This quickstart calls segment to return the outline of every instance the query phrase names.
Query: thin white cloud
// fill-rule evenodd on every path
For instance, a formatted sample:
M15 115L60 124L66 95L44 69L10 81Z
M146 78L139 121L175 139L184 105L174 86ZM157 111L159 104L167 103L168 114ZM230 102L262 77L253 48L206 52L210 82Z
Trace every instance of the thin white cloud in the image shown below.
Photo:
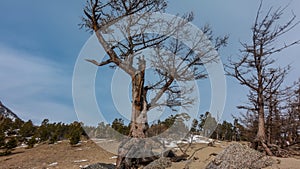
M5 46L0 44L0 100L9 107L15 111L21 118L28 119L32 119L37 122L40 122L44 117L54 121L72 121L76 118L73 107L70 103L72 103L71 88L71 76L65 73L60 65L46 58L34 56L28 53Z

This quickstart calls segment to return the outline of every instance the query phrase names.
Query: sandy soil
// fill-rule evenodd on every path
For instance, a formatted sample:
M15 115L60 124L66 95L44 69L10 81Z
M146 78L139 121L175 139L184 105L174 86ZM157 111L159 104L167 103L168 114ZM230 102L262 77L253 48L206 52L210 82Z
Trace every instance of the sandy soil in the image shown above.
M95 144L94 142L90 141L83 142L82 144L74 147L70 146L66 140L57 144L52 145L46 144L38 145L32 149L18 148L14 151L12 155L0 157L0 169L18 169L16 168L24 169L47 169L45 168L54 169L78 169L83 166L90 164L96 163L100 161L106 163L114 163L116 159L109 159L114 156L113 154L105 151L100 147Z
M112 158L114 154L106 151L92 141L85 141L80 145L73 147L69 145L67 141L63 141L53 145L45 144L38 145L32 149L18 148L14 151L12 155L0 157L0 169L47 169L80 169L80 167L99 162L106 163L115 163L116 159ZM203 168L214 158L213 154L216 154L223 150L230 143L226 142L218 143L213 147L209 147L205 144L196 144L192 145L190 149L186 152L191 155L198 149L201 149L196 152L191 160L186 161L177 163L173 163L171 168L180 169L184 168L184 166L188 165L190 169L199 169ZM268 169L298 169L300 165L300 159L292 158L274 158L279 162ZM111 150L117 150L118 143L109 141L105 143L101 143L102 145ZM182 153L178 150L175 150L177 154Z
M299 169L300 167L300 159L299 157L291 158L275 158L277 157L273 158L276 160L278 164L275 164L270 167L266 168L269 169Z

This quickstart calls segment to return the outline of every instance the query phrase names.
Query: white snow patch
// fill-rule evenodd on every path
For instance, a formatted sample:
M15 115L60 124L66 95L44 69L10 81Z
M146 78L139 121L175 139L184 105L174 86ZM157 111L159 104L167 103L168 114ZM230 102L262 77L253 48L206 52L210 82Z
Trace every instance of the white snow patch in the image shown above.
M77 146L82 145L82 143L80 142L75 145Z
M89 166L90 165L83 165L85 166L80 165L79 167L81 168L85 168Z
M117 159L117 156L113 156L108 159Z
M181 141L177 141L177 144L188 144L190 142L183 140L179 140Z
M26 148L28 146L24 143L21 144L21 145L16 148Z
M101 139L97 138L93 138L90 140L97 141L106 141L108 139Z
M178 147L176 143L176 141L171 141L173 142L168 143L170 142L165 142L165 146L169 148L173 148Z
M58 162L55 162L48 165L49 166L54 166L58 165Z
M175 148L179 146L176 144L183 144L196 143L200 143L207 144L214 141L212 140L214 139L209 139L209 138L198 135L194 135L192 136L191 136L181 140L173 140L161 139L160 141L165 144L166 147L171 148Z
M76 163L87 162L89 160L85 159L82 159L84 160L75 160L74 163Z

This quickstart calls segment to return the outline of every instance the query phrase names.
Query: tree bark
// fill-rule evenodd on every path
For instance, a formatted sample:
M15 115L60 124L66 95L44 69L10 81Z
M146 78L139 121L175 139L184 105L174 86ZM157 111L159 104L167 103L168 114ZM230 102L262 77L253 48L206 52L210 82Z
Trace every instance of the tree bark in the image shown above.
M272 152L270 150L266 144L265 123L265 119L264 104L265 106L264 94L263 73L263 68L262 57L264 52L264 48L262 44L259 47L259 52L256 52L256 47L255 38L253 39L254 49L254 53L253 53L256 67L258 80L257 95L258 116L258 129L256 137L254 141L255 143L256 141L255 145L261 144L268 155L273 156Z
M261 141L265 142L266 137L265 132L265 127L264 114L263 103L260 103L258 114L258 129L257 133L256 138L255 140L257 141ZM259 98L258 100L260 100Z
M264 105L264 97L262 81L261 70L262 69L258 69L258 94L257 98L258 108L258 129L256 137L254 141L254 145L256 145L256 149L259 144L263 147L265 151L269 156L273 156L273 154L269 148L266 144L265 124L265 120ZM259 67L260 68L261 68L261 63Z
M132 112L131 125L130 132L129 136L135 138L145 138L146 136L146 130L148 129L147 118L147 110L148 112L146 96L147 92L144 88L144 70L140 71L138 71L134 77L132 79L132 99L133 97L132 106Z
M145 138L146 136L146 132L148 128L147 113L148 109L147 96L147 89L144 87L145 75L146 62L145 62L144 58L140 58L139 60L138 67L139 65L138 70L134 76L132 78L132 100L133 98L132 105L132 120L130 132L129 136L131 137L138 138Z
M132 110L131 123L129 135L129 139L123 141L119 148L118 156L116 164L116 169L126 168L130 168L134 167L132 163L137 163L140 157L144 155L140 153L146 153L145 156L149 155L149 146L142 139L147 137L148 123L147 116L148 108L147 97L146 99L147 93L147 89L144 87L145 69L146 64L144 59L142 57L139 61L139 68L136 72L134 76L131 77L132 83ZM138 157L132 159L132 152L136 152ZM145 158L139 161L147 160ZM128 158L129 152L130 154Z
M271 94L269 98L269 104L268 102L269 106L268 105L269 111L268 117L267 121L268 119L268 124L267 128L268 130L268 134L267 143L269 144L273 144L273 137L274 139L273 130L273 111L274 111L273 107L275 103L272 99L273 99L272 94Z

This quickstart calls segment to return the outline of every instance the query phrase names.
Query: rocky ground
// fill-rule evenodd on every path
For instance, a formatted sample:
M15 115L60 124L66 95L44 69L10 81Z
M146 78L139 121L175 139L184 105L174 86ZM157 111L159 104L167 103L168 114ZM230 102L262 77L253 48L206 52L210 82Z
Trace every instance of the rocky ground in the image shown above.
M14 150L12 155L0 157L0 169L16 169L18 168L23 169L79 169L82 167L100 162L103 163L112 164L116 162L114 151L117 149L118 143L111 141L101 141L101 143L96 142L102 146L106 146L105 149L112 152L107 152L93 141L90 140L82 142L79 146L71 147L67 141L60 142L53 145L45 144L41 144L31 149L26 149L21 147ZM174 163L173 161L171 168L182 169L188 166L191 169L199 169L203 168L214 159L216 154L220 154L230 143L226 142L220 142L222 143L217 143L212 147L205 144L194 144L188 149L187 154L191 155L194 154L190 160ZM273 158L277 162L271 166L267 169L275 168L273 169L298 169L300 165L300 158ZM178 154L182 153L178 150L174 151Z

